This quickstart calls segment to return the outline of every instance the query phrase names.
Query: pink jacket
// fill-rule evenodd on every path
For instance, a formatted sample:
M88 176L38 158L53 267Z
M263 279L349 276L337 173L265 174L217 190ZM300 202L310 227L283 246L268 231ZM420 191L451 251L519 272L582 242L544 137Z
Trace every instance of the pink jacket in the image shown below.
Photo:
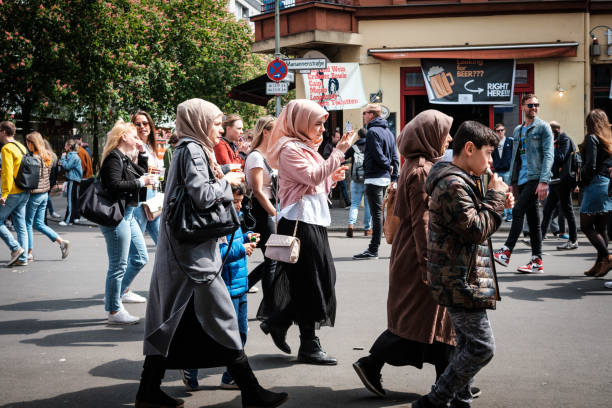
M281 209L297 202L305 195L311 195L323 192L328 193L334 185L330 176L334 170L338 168L344 159L344 153L338 149L334 148L327 161L317 152L298 141L286 143L280 153L279 160L279 191L278 198L281 204Z

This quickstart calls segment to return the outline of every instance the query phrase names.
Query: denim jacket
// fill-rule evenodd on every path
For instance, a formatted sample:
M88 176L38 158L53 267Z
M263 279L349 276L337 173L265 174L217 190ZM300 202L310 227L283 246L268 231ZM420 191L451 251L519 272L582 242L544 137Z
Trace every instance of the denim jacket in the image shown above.
M554 139L552 131L548 123L536 117L532 127L527 131L526 140L526 157L528 168L528 172L527 177L528 181L537 181L548 184L552 177L552 167L554 159ZM516 184L519 178L520 164L517 160L518 151L520 143L522 124L514 129L513 136L514 142L510 170L512 184Z

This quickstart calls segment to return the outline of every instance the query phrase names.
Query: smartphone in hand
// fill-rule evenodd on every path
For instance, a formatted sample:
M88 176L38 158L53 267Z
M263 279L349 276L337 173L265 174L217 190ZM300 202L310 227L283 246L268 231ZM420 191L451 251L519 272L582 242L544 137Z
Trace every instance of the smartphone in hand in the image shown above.
M345 124L345 133L347 133L353 129L352 126L351 122L349 121L348 120Z

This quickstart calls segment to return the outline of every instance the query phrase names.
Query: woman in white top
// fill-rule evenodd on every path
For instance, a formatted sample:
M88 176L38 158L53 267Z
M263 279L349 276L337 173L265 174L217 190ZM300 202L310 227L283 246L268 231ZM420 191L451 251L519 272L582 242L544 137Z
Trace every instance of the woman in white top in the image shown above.
M276 216L275 197L277 170L270 167L262 153L267 151L268 142L275 123L275 117L267 115L260 118L256 123L253 140L245 162L245 173L247 183L252 192L250 215L254 218L255 224L254 231L260 234L260 240L258 245L265 256L265 245L270 235L275 232L274 217ZM257 316L261 320L265 320L269 312L270 306L270 292L276 268L276 261L264 256L264 261L248 274L248 283L249 289L259 281L262 280L263 298Z
M337 361L323 350L314 330L322 326L334 326L336 310L335 283L336 277L334 262L328 242L327 227L331 221L327 198L327 194L337 181L344 179L346 167L341 165L344 160L344 155L355 139L353 132L345 134L326 160L317 152L323 133L328 113L314 101L297 99L288 103L279 117L268 142L267 157L270 166L279 168L279 199L280 205L278 234L293 235L294 227L301 242L299 261L294 264L278 262L272 298L275 308L268 319L262 323L261 328L266 333L270 333L274 342L282 351L291 352L285 340L287 330L292 323L297 323L300 330L300 347L297 361L310 364L336 365Z
M139 111L132 115L132 123L136 126L139 139L144 143L145 153L148 159L148 173L152 173L158 175L164 174L164 166L163 159L159 159L158 154L158 149L155 136L156 130L151 116L146 111ZM136 210L134 216L143 234L147 231L156 245L158 241L160 218L158 215L154 220L149 221L144 210L141 203ZM152 188L147 188L147 200L161 193L157 190L158 182Z

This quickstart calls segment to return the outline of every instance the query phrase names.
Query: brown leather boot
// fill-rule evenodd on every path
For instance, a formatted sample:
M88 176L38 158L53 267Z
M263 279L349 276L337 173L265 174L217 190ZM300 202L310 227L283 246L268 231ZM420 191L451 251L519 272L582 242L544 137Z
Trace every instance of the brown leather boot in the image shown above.
M586 271L585 270L584 275L589 276L594 276L594 273L599 270L598 269L599 262L595 262L595 264L590 268Z
M593 276L596 277L602 277L606 275L612 268L612 255L609 255L607 258L602 261L598 262L599 268L595 271L593 272Z
M348 225L347 232L346 230L346 235L348 238L352 238L353 236L353 225Z
M368 229L370 230L364 230L364 236L371 236L372 234L372 229Z

